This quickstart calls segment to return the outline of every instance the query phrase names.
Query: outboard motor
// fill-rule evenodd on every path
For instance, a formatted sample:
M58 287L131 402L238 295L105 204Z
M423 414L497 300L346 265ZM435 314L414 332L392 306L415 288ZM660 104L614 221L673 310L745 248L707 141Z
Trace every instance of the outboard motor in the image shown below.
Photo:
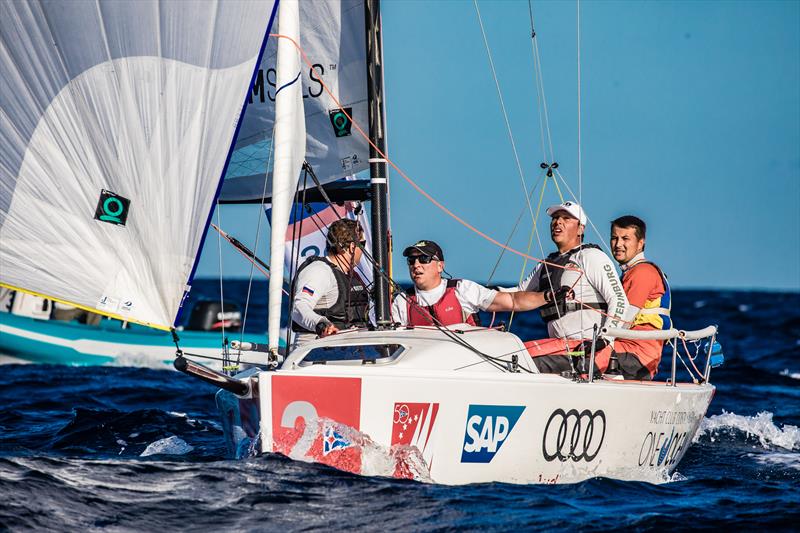
M231 302L225 302L223 306L219 301L199 301L193 308L189 321L186 327L187 330L212 331L219 331L224 328L233 332L240 331L242 325L241 314L239 306Z

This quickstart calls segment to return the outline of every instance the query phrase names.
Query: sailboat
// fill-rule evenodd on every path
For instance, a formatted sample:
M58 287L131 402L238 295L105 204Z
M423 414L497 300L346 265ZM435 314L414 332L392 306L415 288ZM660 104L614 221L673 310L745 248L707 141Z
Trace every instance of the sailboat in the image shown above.
M656 482L667 480L688 449L716 389L709 381L716 334L714 325L697 331L671 330L648 332L604 328L605 337L662 339L674 346L670 378L664 383L601 379L581 375L564 376L539 374L519 336L499 329L470 326L396 327L389 314L387 195L387 159L382 92L382 65L379 0L355 2L364 9L368 118L362 129L356 119L351 126L368 140L372 207L372 256L374 263L375 328L347 331L302 345L283 358L278 348L281 294L274 277L270 287L269 370L255 368L233 376L214 374L179 357L175 367L219 386L218 399L230 452L239 456L255 453L280 453L297 460L320 462L358 474L403 477L445 484L461 484L481 482L540 483L574 482L597 476ZM283 239L306 150L302 90L298 73L314 61L304 48L315 32L302 24L297 0L282 0L279 10L276 112L275 165L271 183L273 276L283 268ZM691 382L677 382L678 344L704 340L705 369ZM332 112L341 108L330 93Z
M172 333L178 349L175 367L220 387L219 398L228 443L235 452L282 453L296 459L318 461L356 473L407 477L447 484L498 481L520 483L562 483L598 476L652 481L667 477L685 454L716 389L709 383L711 347L705 369L697 382L677 383L675 351L668 383L645 383L538 374L520 338L502 330L469 326L400 328L391 325L387 209L387 158L384 121L379 3L375 0L343 2L280 2L276 68L272 85L275 104L274 165L270 188L272 226L268 354L254 354L261 364L233 376L200 365L182 348L178 326L216 200L241 132L279 2L100 1L91 3L0 2L0 90L3 94L0 133L0 285L122 321ZM304 161L316 171L320 188L369 165L376 329L351 331L311 342L284 356L279 346L286 232ZM330 40L344 42L343 35L364 35L365 114L329 89L324 123L336 139L313 144L316 132L303 106L303 70L322 84L321 72L302 56L310 37L301 21L319 7L321 14L315 27ZM322 172L327 151L362 135L368 156L332 157L348 174ZM647 333L673 342L715 338L715 327L702 330ZM360 8L361 29L343 28L345 11ZM608 330L604 336L629 337L633 331Z

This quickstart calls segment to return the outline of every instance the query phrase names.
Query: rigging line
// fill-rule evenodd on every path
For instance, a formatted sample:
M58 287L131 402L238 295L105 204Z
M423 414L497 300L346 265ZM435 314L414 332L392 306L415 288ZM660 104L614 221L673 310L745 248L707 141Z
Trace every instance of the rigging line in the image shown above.
M201 354L182 351L182 355L187 356L223 362L226 365L228 365L233 362L228 360L227 362L225 358ZM268 365L261 363L257 363L248 361L244 361L247 365L267 369Z
M534 19L532 11L531 0L528 0L529 13L531 29L531 36L532 52L534 60L534 68L536 76L537 98L539 104L540 114L539 118L542 143L543 157L547 160L547 153L544 145L545 139L545 130L550 153L549 159L551 163L555 158L549 119L546 96L544 88L543 72L542 68L538 42L535 31ZM542 128L542 121L544 121L544 131Z
M534 79L537 90L537 106L539 123L540 137L543 161L547 159L547 153L545 143L544 120L542 110L542 97L539 88L538 68L537 61L535 39L536 35L532 11L531 0L528 0L528 5L531 33L531 48L534 65Z
M258 270L268 279L270 278L269 267L249 250L240 248L237 244L241 244L234 238L229 235L212 223L211 227L220 232L227 242L233 246L235 250L239 253L246 259L254 264L256 269ZM288 296L289 294L286 289L282 288L282 292ZM285 279L283 283L287 283Z
M579 187L578 202L582 207L582 148L581 125L581 40L580 7L580 0L576 0L576 27L577 43L577 135L578 177Z
M685 338L681 337L681 340L685 351L687 356L698 375L698 377L702 376L704 375L700 371L695 364L694 360L695 359L691 357L691 353L686 343L686 342Z
M337 207L330 198L319 180L310 164L305 162L304 167L310 175L322 197L329 207L332 209L338 220L342 220L342 215L338 212ZM353 234L352 237L357 244L362 250L362 254L366 254L374 267L376 263L373 258L366 253L366 247L361 246L357 235ZM362 280L367 279L368 275L364 272L359 264L355 268L356 273L360 273ZM353 215L355 216L355 220L360 223L358 220L358 215L355 214L355 210L353 210ZM315 222L317 228L321 231L320 225ZM347 212L347 208L345 207L345 215ZM374 278L373 282L370 286L374 284Z
M401 286L387 273L382 269L378 269L379 274L394 288L397 295L405 299L408 304L413 305L420 311L428 315L434 327L451 340L456 343L478 355L506 373L507 369L503 365L492 360L492 356L484 353L479 350L447 328L434 316L427 312L423 307L416 303L409 300ZM336 210L334 205L326 193L317 179L313 170L309 164L304 166L305 174L304 182L306 181L309 174L315 182L327 204L332 208L340 221L341 217ZM359 242L358 245L367 259L373 266L377 263L374 258ZM319 226L312 216L308 218L319 228ZM305 195L305 188L302 193Z
M600 245L602 246L609 255L613 256L609 246L605 241L603 236L594 224L591 218L587 214L587 220L590 225L599 238ZM561 179L562 183L566 188L571 198L575 199L576 197L574 193L567 182L558 170L555 170L556 175Z
M578 203L583 209L582 190L582 134L581 125L582 121L581 104L581 44L581 24L580 15L581 9L580 0L576 0L576 44L577 66L577 154L578 186ZM580 314L580 326L583 330L583 313ZM582 289L585 283L582 276L579 280Z
M481 32L489 61L490 66L505 123L515 160L521 183L524 191L527 204L532 220L536 220L528 195L528 188L525 182L524 174L517 150L516 145L499 83L487 37L485 31L477 0L473 0Z
M525 212L525 206L523 206L507 239L504 245L508 245L515 234L518 227ZM489 284L494 276L499 265L507 249L501 248L499 255L491 271L486 283ZM529 196L532 197L541 182L544 175L544 171L541 171L537 181L532 188Z
M446 214L474 233L493 244L521 257L527 257L533 261L540 263L545 263L543 259L530 256L511 247L503 244L457 215L437 200L414 181L375 144L364 131L360 125L345 109L323 80L321 75L311 62L303 50L293 38L280 34L270 34L272 37L289 39L299 51L304 62L320 77L319 82L325 91L342 111L359 133L394 170L414 189ZM550 265L564 270L576 270L576 269L555 264Z
M543 269L549 281L551 278L550 266L554 264L547 261L545 261L540 264L540 268ZM544 249L538 226L534 231L541 254L544 255ZM555 307L558 319L559 321L562 317L561 312L559 307L556 303ZM562 340L564 341L565 351L569 352L569 343L566 337ZM577 269L581 277L583 276L583 270ZM536 287L540 289L546 290L546 287ZM541 281L541 272L537 278ZM575 371L574 366L571 370ZM557 289L559 288L551 287L553 289ZM536 270L534 267L534 274Z
M295 220L293 224L292 244L290 255L291 260L290 265L290 279L296 282L297 273L299 272L301 251L300 242L303 235L303 225L305 221L303 214L303 209L306 204L307 185L309 172L308 167L304 166L302 192L301 192L299 179L293 199L292 212L295 216ZM292 329L293 319L290 312L293 308L297 286L292 286L289 304L289 316L287 322L287 329L286 340L287 350L290 345L289 341L290 333ZM302 198L301 203L297 201L302 193ZM298 224L297 218L298 210L300 219Z
M541 211L541 207L545 190L548 181L545 175L544 183L542 187L536 210L537 216L534 221L529 238L526 251L529 255L535 233L537 229L538 215ZM518 287L523 282L528 260L524 259L519 278ZM509 320L508 331L510 332L515 314L516 310L512 310Z
M273 132L270 138L270 147L268 153L268 158L265 170L264 180L259 211L260 214L258 218L255 241L253 249L257 251L260 240L260 234L264 210L265 198L268 179L273 153L274 127L273 125ZM240 337L240 343L243 339L249 308L255 263L251 261L251 265L245 307L243 322Z
M222 320L221 321L222 328L220 329L224 346L225 332L225 308L223 282L223 266L221 246L222 237L218 232L218 249L219 272L220 299ZM218 198L217 201L217 224L221 226L221 210Z

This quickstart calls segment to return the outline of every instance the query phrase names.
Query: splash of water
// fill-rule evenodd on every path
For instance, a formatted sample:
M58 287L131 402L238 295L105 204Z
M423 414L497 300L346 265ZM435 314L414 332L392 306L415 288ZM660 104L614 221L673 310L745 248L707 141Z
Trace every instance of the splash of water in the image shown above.
M288 455L291 459L307 462L318 462L348 471L368 476L380 476L412 479L424 482L433 482L429 473L429 468L419 449L415 446L399 445L388 447L378 444L367 435L351 427L326 418L319 418L310 423L314 425L304 430L301 436L291 448ZM360 460L352 458L352 452L356 452ZM330 444L325 444L326 438Z
M734 431L744 432L748 439L756 438L764 449L773 446L783 448L790 451L800 450L800 428L788 424L778 427L773 420L773 413L765 411L760 412L754 416L746 416L724 411L722 414L703 419L693 442L698 442L701 437L708 436L712 442L724 435Z
M780 372L780 375L788 377L795 379L800 380L800 372L794 373L790 372L788 369L784 369L784 370Z
M166 438L156 441L148 445L144 451L139 455L142 457L153 455L183 455L192 451L195 448L184 441L184 440L176 436L171 436Z

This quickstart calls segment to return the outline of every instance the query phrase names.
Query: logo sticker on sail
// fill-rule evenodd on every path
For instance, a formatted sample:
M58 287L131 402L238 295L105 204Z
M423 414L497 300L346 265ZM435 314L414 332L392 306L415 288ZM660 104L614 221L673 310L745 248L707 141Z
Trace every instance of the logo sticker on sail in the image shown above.
M94 219L117 225L125 225L127 220L130 202L130 200L108 190L102 189L100 195L96 209Z
M490 463L511 433L526 406L469 405L461 459L461 463Z
M337 138L351 135L351 131L352 123L348 116L352 117L352 108L349 107L344 108L329 110L329 116L335 135Z
M115 312L119 309L120 303L120 299L105 295L98 300L96 307L98 310L110 312Z

